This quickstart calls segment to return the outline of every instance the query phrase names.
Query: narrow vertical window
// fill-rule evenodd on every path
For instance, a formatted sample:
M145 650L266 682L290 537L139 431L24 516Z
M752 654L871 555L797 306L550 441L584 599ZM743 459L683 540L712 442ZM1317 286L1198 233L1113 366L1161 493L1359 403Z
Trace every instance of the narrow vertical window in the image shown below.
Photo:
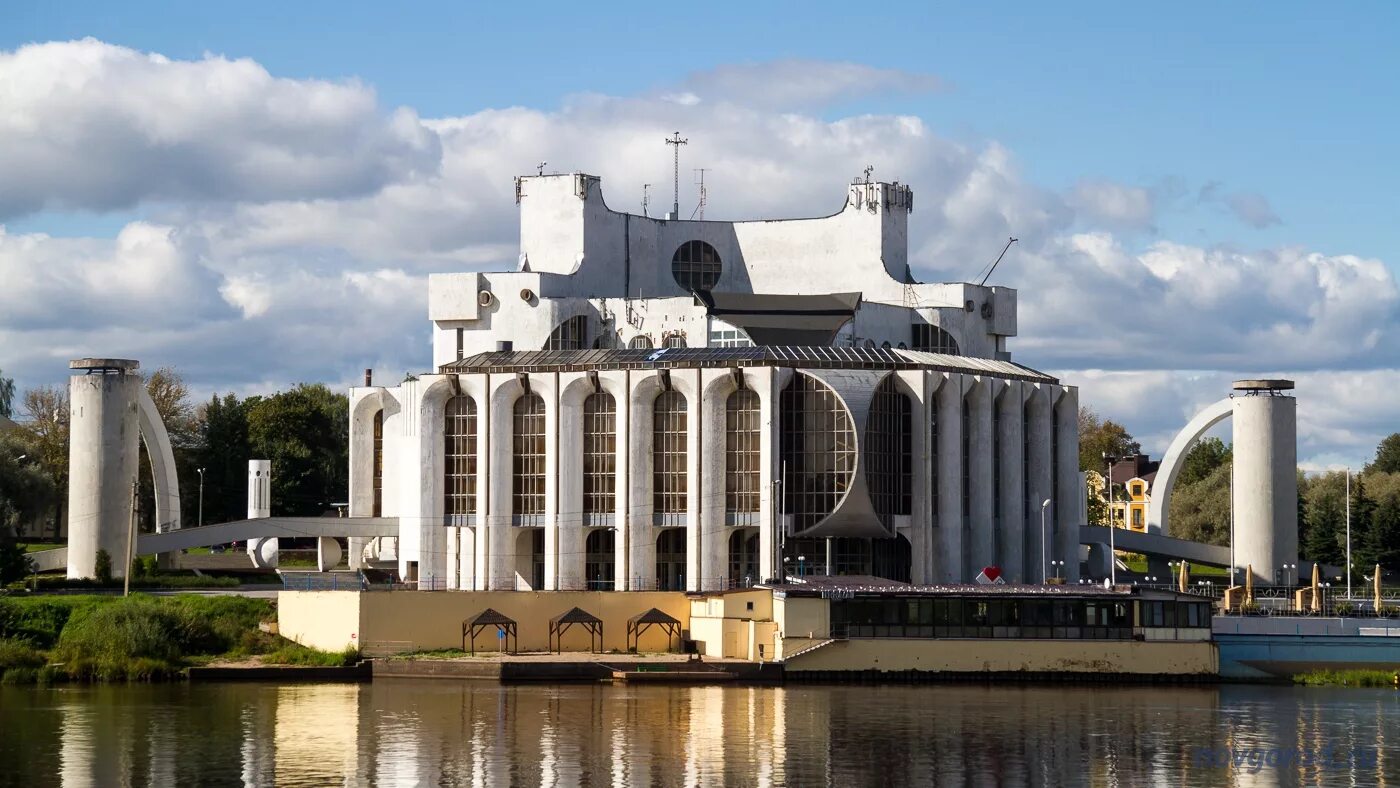
M373 433L372 462L373 466L372 477L373 498L372 511L372 517L381 517L383 509L383 449L384 413L382 409L375 413L373 421Z
M615 508L616 426L616 413L614 399L609 393L599 391L590 395L584 400L583 469L584 494L583 501L584 512L590 514L613 513Z
M659 513L685 513L687 505L687 416L685 395L673 390L662 393L656 398L653 409L654 512Z
M726 427L725 436L726 458L726 511L735 525L756 525L760 499L760 435L759 420L760 406L758 394L750 389L739 389L730 394L726 403Z
M515 403L513 410L512 455L513 468L512 493L513 515L518 516L535 516L544 514L545 496L545 407L543 399L534 393L521 396Z
M476 407L472 399L464 393L448 398L445 408L444 448L445 498L444 511L451 523L452 517L476 514L477 451L477 418Z

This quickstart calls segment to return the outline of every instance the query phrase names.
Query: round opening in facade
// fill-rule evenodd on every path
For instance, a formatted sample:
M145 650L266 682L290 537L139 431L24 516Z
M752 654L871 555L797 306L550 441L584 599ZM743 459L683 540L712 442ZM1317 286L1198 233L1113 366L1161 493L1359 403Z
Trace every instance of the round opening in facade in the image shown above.
M834 512L851 487L857 463L857 444L851 416L838 395L822 382L806 374L797 373L781 394L780 453L786 471L782 485L785 513L793 517L793 530L799 533L816 525Z
M722 271L722 262L715 248L704 241L692 240L682 244L673 255L672 266L673 277L679 286L686 291L711 290L718 284Z

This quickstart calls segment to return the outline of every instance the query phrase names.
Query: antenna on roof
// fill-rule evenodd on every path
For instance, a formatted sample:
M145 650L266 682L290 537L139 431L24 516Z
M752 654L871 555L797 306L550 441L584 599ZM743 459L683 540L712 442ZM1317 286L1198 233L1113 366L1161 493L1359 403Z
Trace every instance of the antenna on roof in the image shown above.
M874 170L875 169L873 165L867 165L864 169L864 183L868 185L871 181L871 176Z
M546 161L540 161L537 166L537 174L542 176L543 170L547 163Z
M688 144L688 139L681 138L679 131L675 131L672 138L665 139L666 144L674 146L673 167L673 183L674 187L673 196L673 210L667 218L672 219L676 219L679 215L678 200L679 178L679 170L678 166L679 156L679 149L681 145Z
M649 196L648 192L650 185L649 183L643 183L643 195L641 204L644 217L648 216Z
M994 271L996 267L1001 261L1009 249L1010 246L1019 240L1014 237L1010 237L1001 253L991 265L979 284L979 286L984 286Z
M698 214L698 219L704 220L704 211L707 201L707 192L704 179L706 169L702 168L694 171L698 173L699 199L696 208L692 213L691 219L696 219Z

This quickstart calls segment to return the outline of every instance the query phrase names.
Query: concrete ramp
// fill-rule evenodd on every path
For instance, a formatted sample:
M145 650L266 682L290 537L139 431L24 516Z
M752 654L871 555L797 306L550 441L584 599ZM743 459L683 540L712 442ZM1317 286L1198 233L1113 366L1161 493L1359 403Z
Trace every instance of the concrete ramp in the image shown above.
M193 528L184 528L161 534L141 534L138 538L135 555L147 555L249 540L262 537L297 538L306 537L397 537L399 521L397 517L364 517L334 518L322 517L271 517L236 521ZM67 547L29 553L40 572L61 570L67 567ZM122 560L124 556L113 556L114 561Z
M1230 551L1228 547L1211 545L1170 537L1155 533L1145 533L1119 528L1113 532L1113 544L1117 550L1144 554L1150 558L1164 558L1224 568L1228 568L1230 563ZM1110 542L1109 528L1102 526L1080 526L1080 544L1107 546Z

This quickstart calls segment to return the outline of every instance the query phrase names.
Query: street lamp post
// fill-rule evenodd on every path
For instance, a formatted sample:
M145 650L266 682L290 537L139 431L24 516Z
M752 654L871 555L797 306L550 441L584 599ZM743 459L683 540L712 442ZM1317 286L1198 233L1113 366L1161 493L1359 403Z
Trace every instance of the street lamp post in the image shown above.
M202 467L197 469L200 481L199 482L198 525L202 526L203 493L205 476L206 469Z
M804 568L805 560L805 555L798 555L799 573L799 577L803 577L805 574Z
M1107 473L1105 480L1108 497L1108 519L1110 543L1110 583L1116 586L1116 555L1114 530L1116 527L1114 521L1112 477L1112 467L1117 458L1104 451L1103 456L1107 466Z
M1049 572L1048 567L1049 553L1047 549L1046 532L1046 513L1047 509L1051 503L1051 499L1045 499L1041 506L1042 567L1042 584L1046 584Z

